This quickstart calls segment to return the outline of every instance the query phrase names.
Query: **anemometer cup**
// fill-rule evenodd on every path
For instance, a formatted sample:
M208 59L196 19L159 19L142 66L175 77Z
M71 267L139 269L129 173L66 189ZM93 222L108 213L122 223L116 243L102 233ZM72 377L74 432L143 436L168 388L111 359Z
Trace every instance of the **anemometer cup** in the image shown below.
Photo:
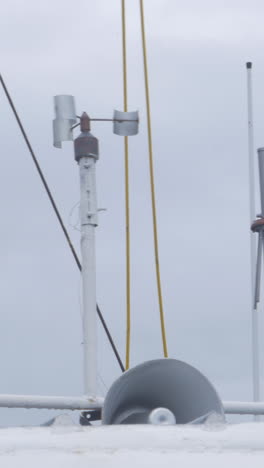
M138 113L137 111L131 112L124 112L116 110L114 110L113 123L113 131L116 135L123 136L132 136L137 134L138 132L139 118Z
M72 120L76 121L76 117L75 102L74 97L70 95L58 95L54 97L55 118L57 119L61 119Z
M53 121L53 143L56 148L60 148L62 147L61 143L64 141L72 141L73 139L72 127L77 121L76 117L75 104L74 97L69 95L58 95L54 97L55 118Z
M62 148L62 142L65 141L73 141L73 137L72 126L74 125L75 121L70 120L54 119L53 122L53 143L54 147L58 148Z

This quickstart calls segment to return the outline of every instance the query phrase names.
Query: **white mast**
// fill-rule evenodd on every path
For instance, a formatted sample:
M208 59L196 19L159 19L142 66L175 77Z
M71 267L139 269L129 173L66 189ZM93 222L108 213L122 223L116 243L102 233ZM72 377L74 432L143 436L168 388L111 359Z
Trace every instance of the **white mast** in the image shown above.
M97 224L97 211L95 166L98 158L98 141L90 132L90 120L113 122L113 130L115 134L122 136L129 136L138 134L138 112L122 112L115 110L113 119L92 119L84 112L80 118L80 125L81 133L74 141L75 160L79 163L80 179L80 210L81 226L82 292L83 332L83 363L84 395L93 402L97 396L97 316L96 293L96 271L95 248L95 228ZM76 126L76 114L73 96L59 95L55 97L55 112L56 116L53 122L54 146L60 148L62 141L68 141L73 140L73 130Z
M84 395L95 398L97 394L97 323L96 300L96 272L95 249L95 228L97 225L97 208L96 189L95 166L98 156L98 140L90 134L90 121L87 114L83 113L80 122L81 134L74 140L75 158L79 165L80 175L80 207L81 229L81 246L82 268L82 300L83 322L83 355L84 377Z
M84 396L95 401L97 394L97 318L96 295L96 272L95 249L95 228L97 225L97 207L96 192L95 165L98 158L98 141L90 132L90 120L87 114L84 112L80 118L80 125L81 133L74 141L75 160L79 163L80 181L80 208L81 230L81 259L82 269L81 273L82 279L82 308L83 330L83 372ZM54 146L60 148L62 141L68 141L73 140L73 129L76 125L76 116L75 105L73 96L63 95L59 95L54 98L55 104L55 112L56 116L53 122L54 138Z

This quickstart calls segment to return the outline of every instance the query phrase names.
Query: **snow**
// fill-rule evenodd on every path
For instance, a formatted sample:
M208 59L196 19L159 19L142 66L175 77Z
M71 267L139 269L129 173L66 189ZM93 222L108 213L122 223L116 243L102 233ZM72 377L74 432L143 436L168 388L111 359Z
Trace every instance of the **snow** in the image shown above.
M70 467L81 468L90 466L94 468L103 467L114 468L123 467L165 467L206 467L223 468L239 466L241 468L254 466L256 468L264 466L264 423L246 423L237 425L169 426L107 426L87 427L63 425L57 425L49 427L19 428L6 428L0 429L0 466L6 468L36 468Z

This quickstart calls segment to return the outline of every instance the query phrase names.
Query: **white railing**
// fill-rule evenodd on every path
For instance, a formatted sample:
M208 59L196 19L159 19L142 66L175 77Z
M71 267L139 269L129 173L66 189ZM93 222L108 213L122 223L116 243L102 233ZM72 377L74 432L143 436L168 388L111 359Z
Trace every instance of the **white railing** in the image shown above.
M25 408L54 409L82 410L98 409L102 407L104 399L102 398L77 397L59 396L51 396L29 395L20 395L4 394L0 394L0 407L15 408Z

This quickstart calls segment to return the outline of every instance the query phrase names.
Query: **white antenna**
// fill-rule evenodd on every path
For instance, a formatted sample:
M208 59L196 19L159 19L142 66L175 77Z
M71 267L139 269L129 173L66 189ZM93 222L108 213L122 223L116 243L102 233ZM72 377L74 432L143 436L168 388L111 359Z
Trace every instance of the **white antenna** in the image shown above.
M256 241L253 231L250 235L251 265L251 277L252 299L252 356L253 378L253 401L259 401L260 397L259 359L258 326L258 314L255 297L255 290L257 287L257 282L255 277L256 263ZM252 62L246 62L247 74L247 89L248 111L248 146L249 168L249 179L250 201L250 225L255 218L256 213L255 208L255 169L254 160L255 156L254 139L253 114L252 78Z

